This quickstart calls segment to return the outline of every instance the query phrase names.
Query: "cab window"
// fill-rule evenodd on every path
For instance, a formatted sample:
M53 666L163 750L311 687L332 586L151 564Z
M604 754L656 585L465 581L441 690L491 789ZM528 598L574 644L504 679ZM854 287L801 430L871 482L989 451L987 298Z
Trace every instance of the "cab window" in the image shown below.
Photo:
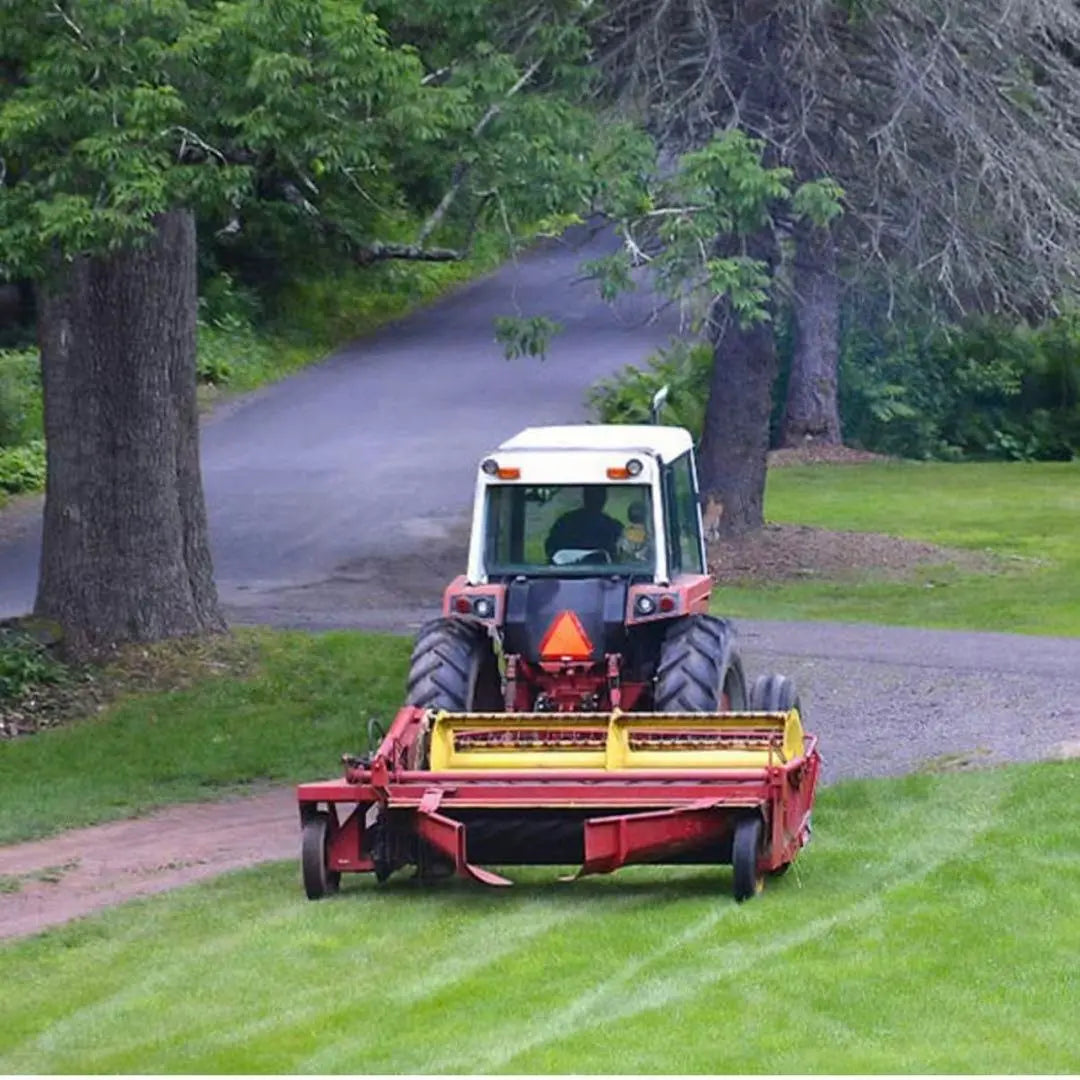
M690 454L688 451L665 468L665 491L669 568L671 574L702 574L706 572L701 553L699 508L697 488Z

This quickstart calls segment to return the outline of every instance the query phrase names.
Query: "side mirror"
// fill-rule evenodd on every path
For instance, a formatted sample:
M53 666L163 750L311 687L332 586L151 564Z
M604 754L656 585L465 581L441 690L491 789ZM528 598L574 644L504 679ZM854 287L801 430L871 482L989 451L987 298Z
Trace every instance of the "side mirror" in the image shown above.
M667 400L669 393L669 386L664 385L653 395L651 406L651 422L654 424L659 424L660 411Z

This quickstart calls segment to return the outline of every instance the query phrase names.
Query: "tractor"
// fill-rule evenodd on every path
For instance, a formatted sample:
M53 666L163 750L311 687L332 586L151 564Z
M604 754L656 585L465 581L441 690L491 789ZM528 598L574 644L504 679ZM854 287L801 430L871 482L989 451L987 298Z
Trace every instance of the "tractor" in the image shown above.
M425 880L453 873L496 886L510 881L482 865L579 865L576 876L609 872L630 863L712 863L731 866L733 896L742 902L759 892L766 876L783 873L807 840L820 763L815 738L803 731L801 703L791 680L774 674L761 675L749 689L731 623L708 613L713 580L708 572L691 435L681 428L653 424L532 427L502 443L478 463L467 568L444 591L441 616L420 627L412 650L404 704L372 754L344 757L344 777L299 786L304 886L312 900L338 890L342 872L372 872L380 882L407 865Z

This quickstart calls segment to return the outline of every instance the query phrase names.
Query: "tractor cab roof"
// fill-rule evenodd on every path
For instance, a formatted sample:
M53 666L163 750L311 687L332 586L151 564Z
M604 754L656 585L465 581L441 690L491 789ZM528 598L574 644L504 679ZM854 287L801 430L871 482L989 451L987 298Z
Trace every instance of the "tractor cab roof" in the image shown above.
M650 453L667 463L674 460L692 448L692 440L688 431L679 427L655 425L596 425L583 424L526 428L499 446L498 450L605 452L618 451Z

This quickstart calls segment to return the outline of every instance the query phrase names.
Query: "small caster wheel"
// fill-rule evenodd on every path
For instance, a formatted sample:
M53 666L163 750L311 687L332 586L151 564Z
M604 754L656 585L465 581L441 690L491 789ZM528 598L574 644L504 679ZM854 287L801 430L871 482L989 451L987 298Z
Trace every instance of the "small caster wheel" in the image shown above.
M744 817L736 824L732 844L733 890L735 901L742 902L752 898L762 891L764 879L758 868L762 823L759 816Z
M304 886L307 897L312 901L337 892L339 888L341 876L340 872L331 870L327 867L327 844L330 828L328 814L321 812L311 817L304 823L302 833L302 873Z

